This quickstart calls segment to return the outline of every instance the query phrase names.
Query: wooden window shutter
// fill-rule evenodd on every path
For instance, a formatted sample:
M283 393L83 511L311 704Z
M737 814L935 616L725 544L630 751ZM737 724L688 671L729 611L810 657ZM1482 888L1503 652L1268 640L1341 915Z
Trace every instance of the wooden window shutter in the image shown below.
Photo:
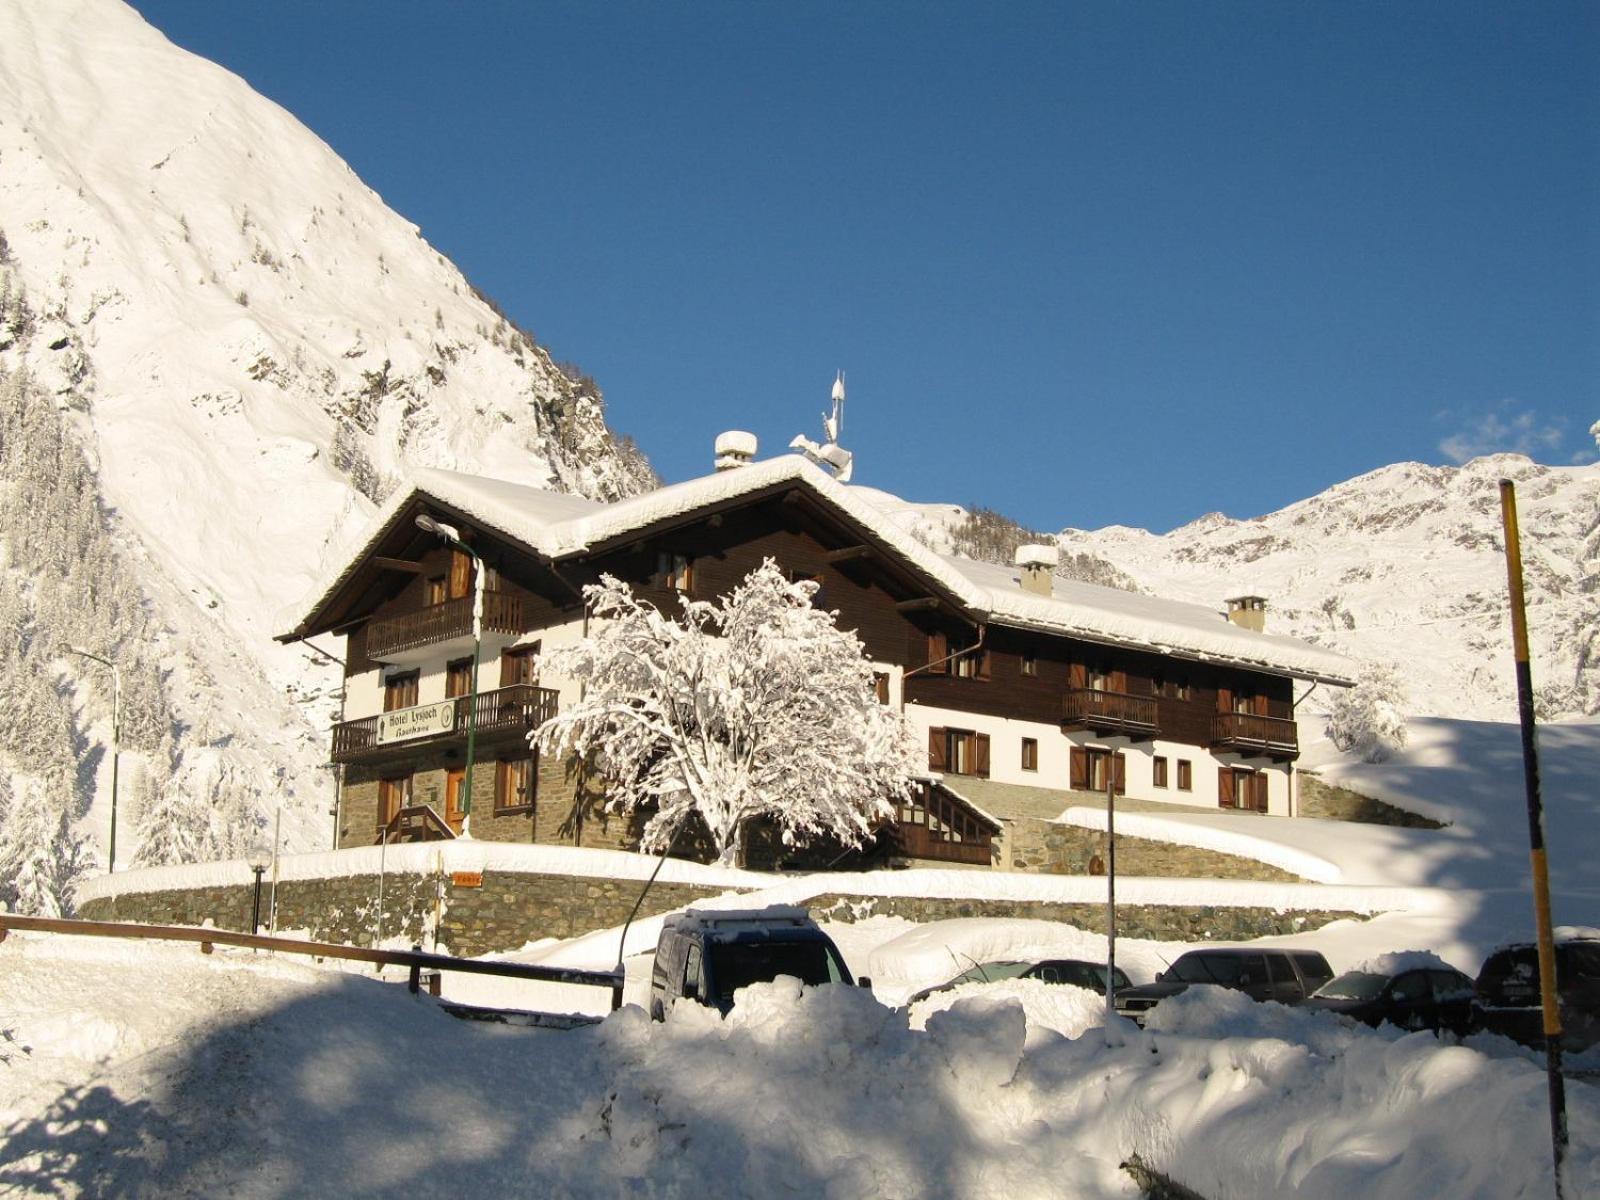
M1268 776L1263 772L1257 772L1251 776L1254 804L1254 810L1263 813L1268 812Z
M1088 757L1087 752L1083 747L1073 746L1070 750L1069 758L1070 776L1069 782L1072 789L1077 790L1086 790L1088 785Z
M449 590L451 599L466 596L471 588L472 562L468 555L452 546Z
M976 734L974 738L973 773L981 777L988 777L990 773L990 764L991 742L990 735L984 734Z
M1113 670L1110 674L1110 690L1117 693L1128 694L1127 673L1123 670Z
M1231 712L1233 708L1233 691L1227 687L1219 686L1217 693L1217 711L1224 713Z
M1114 792L1119 795L1126 795L1126 764L1124 754L1119 752L1113 756Z
M515 654L508 650L501 654L500 687L510 686L515 683L518 666Z
M931 728L929 732L929 770L942 773L948 769L948 761L946 741L946 731L942 728Z
M1087 687L1087 672L1085 663L1074 661L1069 664L1068 673L1069 686L1076 689L1083 689Z
M1219 768L1218 781L1219 807L1236 807L1235 779L1233 771L1229 768L1224 767Z
M1264 693L1258 692L1254 698L1254 710L1256 715L1265 716L1269 715L1269 697Z
M927 663L929 667L929 673L948 673L950 664L946 660L949 653L947 636L939 631L927 634Z
M977 661L977 668L976 673L978 679L990 679L990 669L991 657L987 649L981 649L976 653Z

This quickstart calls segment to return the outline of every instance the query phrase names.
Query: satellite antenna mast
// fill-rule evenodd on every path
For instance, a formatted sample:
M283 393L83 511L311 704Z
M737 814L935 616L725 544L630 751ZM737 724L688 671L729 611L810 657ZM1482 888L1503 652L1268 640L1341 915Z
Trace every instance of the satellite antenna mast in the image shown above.
M797 435L790 443L790 448L798 451L816 465L829 472L839 483L849 482L853 468L853 455L838 444L839 436L842 429L844 403L846 396L844 373L840 369L831 392L832 410L823 414L825 441L821 446L802 435Z

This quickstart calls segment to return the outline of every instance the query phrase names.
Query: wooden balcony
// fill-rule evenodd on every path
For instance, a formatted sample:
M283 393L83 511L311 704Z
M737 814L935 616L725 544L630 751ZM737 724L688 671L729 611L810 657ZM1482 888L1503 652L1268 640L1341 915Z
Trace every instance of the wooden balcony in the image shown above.
M1255 756L1264 756L1283 762L1298 757L1297 725L1293 720L1247 713L1220 713L1213 718L1212 735L1212 748Z
M1062 724L1070 729L1086 729L1098 734L1131 736L1137 739L1155 737L1159 731L1156 700L1152 697L1139 696L1088 688L1068 688L1064 696Z
M374 716L335 725L332 732L332 762L347 762L374 759L412 747L465 741L469 727L470 697L458 697L451 702L454 706L453 720L448 731L387 743L378 742L379 716ZM476 700L476 731L478 737L507 733L526 733L556 714L558 695L556 691L526 684L520 684L477 694Z
M471 641L473 597L466 596L411 612L371 622L367 630L367 656L373 660L386 661L408 652L459 639ZM487 590L484 597L483 631L516 634L524 631L522 602L518 596Z
M918 783L910 798L896 805L896 822L885 832L891 854L911 858L991 867L994 858L993 841L1000 829L940 783L924 780Z

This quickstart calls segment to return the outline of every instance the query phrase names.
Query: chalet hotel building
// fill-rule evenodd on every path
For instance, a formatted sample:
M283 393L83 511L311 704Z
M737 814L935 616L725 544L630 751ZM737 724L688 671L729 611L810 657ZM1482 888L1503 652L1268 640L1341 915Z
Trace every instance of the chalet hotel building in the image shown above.
M341 775L336 835L340 847L460 833L468 783L468 737L472 734L470 832L474 838L631 849L637 831L606 808L576 763L544 760L528 746L527 733L577 695L576 685L541 670L542 654L585 635L584 587L609 572L669 614L684 596L710 598L729 591L766 557L820 585L815 601L858 635L879 676L879 699L901 709L927 746L927 777L858 863L1012 867L1015 847L1072 804L1103 804L1108 772L1118 795L1177 806L1295 815L1296 703L1315 683L1349 685L1351 662L1313 644L1263 631L1265 602L1249 596L1228 600L1228 612L1054 577L1051 549L1025 546L1012 567L938 555L904 531L879 492L851 487L800 454L752 462L753 445L736 439L714 474L609 504L483 477L425 469L390 498L360 546L317 590L281 642L329 634L344 637L345 699L330 753ZM477 691L473 692L473 602L477 561L485 574ZM471 553L418 524L442 523Z

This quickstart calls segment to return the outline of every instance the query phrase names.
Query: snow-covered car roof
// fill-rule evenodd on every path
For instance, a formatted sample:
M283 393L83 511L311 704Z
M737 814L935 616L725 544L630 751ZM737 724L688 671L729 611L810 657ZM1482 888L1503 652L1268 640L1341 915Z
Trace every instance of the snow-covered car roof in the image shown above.
M335 569L279 623L294 630L279 637L290 641L341 588L413 503L432 499L516 541L553 562L580 557L653 528L677 523L758 495L798 485L870 535L900 561L942 589L978 620L1339 684L1352 683L1355 666L1343 655L1295 638L1244 629L1209 607L1055 577L1049 597L1022 590L1018 569L940 555L917 540L887 513L881 498L837 482L806 459L792 454L701 477L607 504L511 482L438 469L416 470L409 485L397 489L358 541L337 558Z

